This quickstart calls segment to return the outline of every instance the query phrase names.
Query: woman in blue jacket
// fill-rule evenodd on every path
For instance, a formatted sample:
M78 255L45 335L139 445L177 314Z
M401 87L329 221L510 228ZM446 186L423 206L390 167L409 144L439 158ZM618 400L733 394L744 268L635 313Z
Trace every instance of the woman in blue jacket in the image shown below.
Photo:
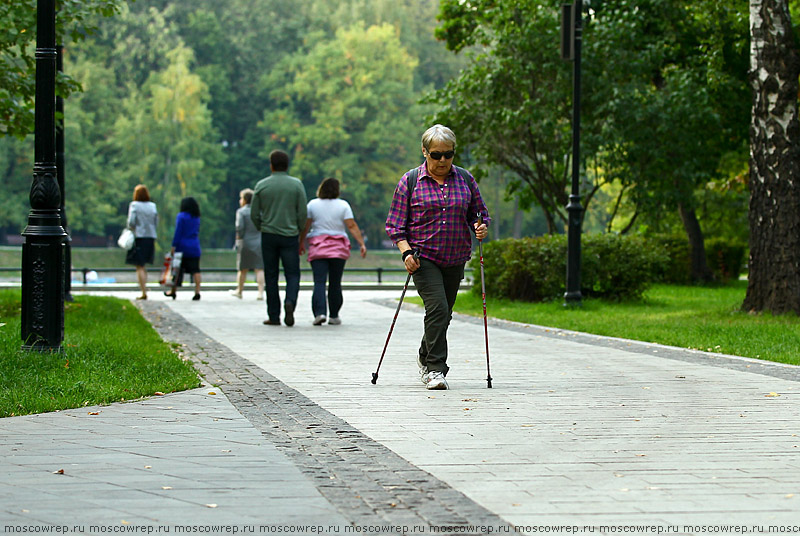
M172 284L172 290L163 294L175 300L177 287L182 286L183 276L186 272L194 277L195 291L193 300L200 300L200 287L201 283L200 266L201 249L199 241L200 211L197 201L192 197L187 197L181 200L180 211L176 218L176 223L171 252L173 259L176 252L182 252L182 259L178 274Z

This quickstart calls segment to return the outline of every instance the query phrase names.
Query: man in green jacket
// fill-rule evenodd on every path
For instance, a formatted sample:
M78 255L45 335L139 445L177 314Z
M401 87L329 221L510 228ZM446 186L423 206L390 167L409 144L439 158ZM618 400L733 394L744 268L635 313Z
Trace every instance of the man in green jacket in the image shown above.
M267 305L267 319L262 322L266 325L280 325L279 260L283 265L286 288L284 304L284 321L287 326L294 326L294 311L296 307L300 280L299 235L305 224L307 217L307 200L304 187L299 179L288 175L289 157L284 151L275 150L270 153L270 161L271 175L261 180L256 184L251 205L251 218L256 227L261 233L261 245L264 264Z

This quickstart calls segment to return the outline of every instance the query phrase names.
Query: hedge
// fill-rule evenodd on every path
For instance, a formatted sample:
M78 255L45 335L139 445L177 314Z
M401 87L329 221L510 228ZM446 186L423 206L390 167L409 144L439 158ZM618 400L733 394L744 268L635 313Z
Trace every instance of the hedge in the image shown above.
M567 239L565 235L549 235L539 237L493 241L484 245L484 261L487 295L494 297L528 301L546 301L563 297L565 290ZM668 260L665 254L650 246L644 238L637 236L624 236L609 234L582 235L581 293L587 297L601 297L619 300L638 299L664 268ZM478 258L472 257L471 266L476 270L480 269ZM474 287L480 292L480 279L475 277Z
M657 275L661 282L676 284L691 284L690 246L687 237L679 235L651 235L647 239L651 246L665 253L668 258L667 263L663 265ZM704 241L707 263L713 275L715 281L724 282L738 278L744 266L747 248L741 241L712 237Z

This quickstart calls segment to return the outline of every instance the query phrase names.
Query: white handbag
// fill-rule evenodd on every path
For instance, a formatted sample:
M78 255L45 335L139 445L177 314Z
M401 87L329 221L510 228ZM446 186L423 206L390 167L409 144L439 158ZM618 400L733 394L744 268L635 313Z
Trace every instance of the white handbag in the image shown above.
M132 249L135 243L135 238L134 234L129 228L124 229L119 237L117 242L120 247L126 250Z

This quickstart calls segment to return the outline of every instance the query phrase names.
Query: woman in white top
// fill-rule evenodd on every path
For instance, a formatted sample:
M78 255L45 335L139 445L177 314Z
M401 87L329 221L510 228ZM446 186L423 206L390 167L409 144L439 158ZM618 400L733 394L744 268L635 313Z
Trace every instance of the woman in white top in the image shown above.
M314 287L312 298L313 325L319 326L327 321L331 325L342 324L338 314L343 303L341 281L345 264L350 255L350 242L347 234L348 230L359 244L361 257L366 257L367 250L361 232L354 219L352 210L348 202L339 198L340 188L338 179L327 178L322 181L317 191L317 198L307 203L308 219L299 239L300 244L299 249L301 255L305 252L306 238L308 242L308 259L311 265L314 279ZM327 302L329 317L326 317L326 280L328 281Z
M145 265L154 263L154 249L158 217L156 204L151 201L148 189L145 185L139 184L134 188L133 201L129 204L127 227L133 231L135 238L135 245L126 254L126 264L130 264L136 267L137 280L142 293L137 299L147 300L147 273Z

